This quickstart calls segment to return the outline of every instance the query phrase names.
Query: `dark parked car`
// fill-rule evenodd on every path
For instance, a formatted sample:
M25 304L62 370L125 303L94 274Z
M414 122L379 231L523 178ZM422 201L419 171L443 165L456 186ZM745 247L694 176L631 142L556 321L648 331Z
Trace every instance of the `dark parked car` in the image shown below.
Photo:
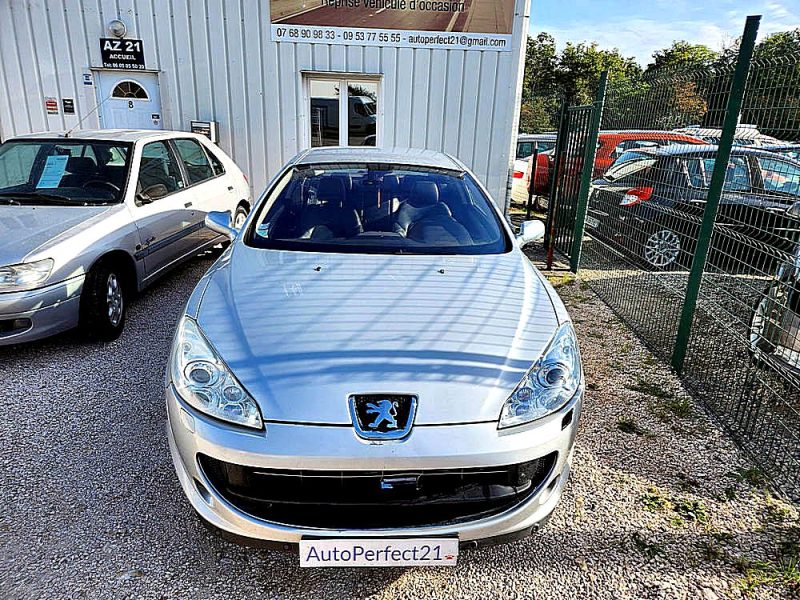
M588 231L643 261L651 268L689 267L693 255L717 152L717 146L691 146L683 145L630 151L622 155L602 178L592 183L587 222ZM736 261L749 268L774 269L774 261L792 252L794 247L794 233L800 226L800 220L788 214L787 209L800 200L800 162L757 148L736 147L733 151L727 173L717 219L727 233L717 240L712 256Z
M762 146L762 149L779 154L787 158L800 161L800 141L795 143L784 143L766 146Z
M687 135L668 131L646 130L615 130L599 132L593 171L593 178L599 178L624 154L631 150L652 147L693 144L704 145L703 140ZM532 180L534 193L545 196L549 195L550 177L554 167L554 152L550 151L538 155ZM580 177L583 166L582 150L579 156L565 156L563 167L568 177Z
M798 244L792 256L784 261L778 268L773 278L756 303L751 317L750 328L750 336L751 352L759 364L772 367L796 378L800 378L800 244ZM789 209L790 214L800 219L800 201Z

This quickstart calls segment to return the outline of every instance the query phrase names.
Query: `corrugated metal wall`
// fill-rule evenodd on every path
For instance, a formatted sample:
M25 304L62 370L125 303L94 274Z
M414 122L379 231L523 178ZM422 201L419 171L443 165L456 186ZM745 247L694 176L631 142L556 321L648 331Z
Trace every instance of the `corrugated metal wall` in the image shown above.
M270 42L268 0L0 0L0 87L0 135L4 138L23 133L68 129L88 114L81 127L98 127L95 87L83 85L83 74L101 64L98 38L108 36L106 25L111 19L120 18L128 25L128 37L144 40L147 67L159 71L164 128L187 129L191 119L219 121L221 147L230 153L247 174L257 194L279 167L302 147L304 119L302 71L330 71L383 74L383 145L424 147L451 152L473 168L501 205L506 197L512 136L516 123L521 52L408 49ZM75 97L77 115L47 115L44 106L44 97ZM517 0L514 33L516 41L527 32L528 0Z

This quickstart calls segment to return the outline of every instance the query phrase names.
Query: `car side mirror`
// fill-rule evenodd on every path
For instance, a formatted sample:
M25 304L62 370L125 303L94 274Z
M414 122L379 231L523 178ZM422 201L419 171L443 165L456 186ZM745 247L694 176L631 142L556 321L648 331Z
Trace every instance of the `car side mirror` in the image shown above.
M238 230L231 226L231 211L211 211L205 215L205 225L213 231L226 236L232 240L238 235Z
M791 217L798 219L800 219L800 201L799 201L792 204L787 210L786 214Z
M141 205L152 203L153 201L166 196L169 192L168 188L163 184L153 184L137 193L136 198L137 202Z
M140 206L152 203L154 199L144 192L142 191L136 194L135 198L136 204Z
M539 220L531 220L529 221L525 221L520 225L519 232L516 236L516 241L520 247L524 246L529 243L544 240L545 226L543 222Z

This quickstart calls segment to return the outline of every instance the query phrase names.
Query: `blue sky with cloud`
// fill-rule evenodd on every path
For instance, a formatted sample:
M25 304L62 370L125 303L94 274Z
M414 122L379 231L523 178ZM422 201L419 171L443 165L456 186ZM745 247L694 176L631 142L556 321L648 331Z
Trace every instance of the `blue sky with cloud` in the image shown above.
M597 41L602 49L618 48L623 55L635 57L644 67L650 62L653 51L669 46L673 40L684 40L694 43L703 43L716 50L742 34L746 15L757 14L762 15L759 39L770 33L800 27L800 0L544 0L532 0L530 33L547 32L555 36L559 51L568 42Z

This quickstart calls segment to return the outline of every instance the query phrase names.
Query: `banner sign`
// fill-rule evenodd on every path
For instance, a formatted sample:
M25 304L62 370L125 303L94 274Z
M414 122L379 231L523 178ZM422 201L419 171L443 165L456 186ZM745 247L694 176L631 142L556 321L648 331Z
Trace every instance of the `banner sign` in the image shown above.
M510 51L515 0L270 0L272 41L391 47L431 48Z

